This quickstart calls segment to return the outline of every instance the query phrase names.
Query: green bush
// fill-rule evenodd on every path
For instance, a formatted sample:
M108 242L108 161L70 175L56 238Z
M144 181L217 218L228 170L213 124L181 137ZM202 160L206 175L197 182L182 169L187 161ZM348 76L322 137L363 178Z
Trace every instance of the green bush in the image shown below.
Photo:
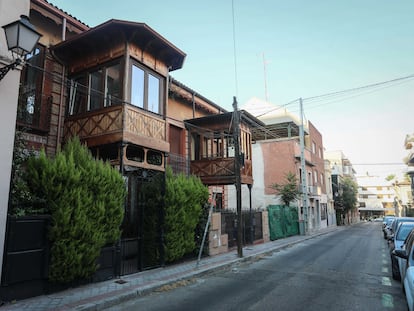
M52 223L49 233L49 238L51 242L51 264L49 274L49 280L57 282L66 283L74 280L88 278L97 270L96 261L100 253L101 248L106 244L113 243L120 238L120 226L123 219L124 203L126 192L124 181L120 173L108 164L93 158L86 146L81 145L79 139L74 138L67 143L62 151L57 153L55 159L48 158L43 151L39 157L29 159L27 169L28 185L32 193L45 200L51 211Z
M202 212L202 207L208 200L209 193L207 187L203 185L199 178L192 176L186 176L182 174L177 175L173 175L172 170L167 168L166 176L165 215L165 251L166 261L170 262L181 258L185 255L193 252L196 248L195 235L195 231L200 219Z

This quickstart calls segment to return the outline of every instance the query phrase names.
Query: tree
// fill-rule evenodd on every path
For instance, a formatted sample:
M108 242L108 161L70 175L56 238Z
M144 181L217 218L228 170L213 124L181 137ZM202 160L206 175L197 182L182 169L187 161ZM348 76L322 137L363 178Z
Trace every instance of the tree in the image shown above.
M357 206L357 199L358 187L356 183L353 179L349 177L345 177L343 180L342 185L342 194L340 194L340 199L342 203L344 210L345 211L354 210Z
M195 233L197 225L200 221L203 206L208 202L209 193L207 188L198 177L192 175L186 176L183 174L174 175L171 168L168 167L166 173L166 187L165 202L166 206L165 221L165 241L166 261L170 262L181 258L185 255L193 252L197 246Z
M49 239L51 243L51 263L49 273L49 279L55 282L66 283L74 280L87 278L93 275L97 268L96 261L104 244L113 243L120 238L120 226L123 218L124 200L126 193L124 181L120 173L109 164L94 159L86 146L82 145L78 138L73 138L65 145L64 149L56 154L55 158L48 158L43 150L39 157L33 157L29 159L27 169L27 184L31 192L36 194L45 201L50 210L52 221L49 233Z
M14 143L12 167L11 176L9 208L9 214L13 216L20 216L40 214L47 214L48 212L45 202L37 197L36 193L31 193L26 181L26 167L28 159L34 156L34 152L28 149L24 136L24 132L20 131L16 129Z
M288 172L285 176L285 182L282 184L274 183L269 187L271 188L277 192L277 194L281 195L281 199L286 206L289 206L291 202L299 198L301 192L299 189L298 184L298 180L295 174L291 172Z
M384 179L387 181L391 181L395 179L396 177L396 175L395 174L391 174L389 175Z

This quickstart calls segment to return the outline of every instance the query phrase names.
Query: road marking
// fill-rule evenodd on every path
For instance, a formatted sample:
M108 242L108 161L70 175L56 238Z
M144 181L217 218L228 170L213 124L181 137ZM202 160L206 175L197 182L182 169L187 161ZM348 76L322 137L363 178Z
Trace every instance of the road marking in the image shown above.
M389 294L382 294L382 305L387 308L394 308L393 300L393 296Z
M391 281L389 277L382 277L382 285L388 286L392 286Z
M388 267L382 267L382 272L384 273L388 273L389 271Z

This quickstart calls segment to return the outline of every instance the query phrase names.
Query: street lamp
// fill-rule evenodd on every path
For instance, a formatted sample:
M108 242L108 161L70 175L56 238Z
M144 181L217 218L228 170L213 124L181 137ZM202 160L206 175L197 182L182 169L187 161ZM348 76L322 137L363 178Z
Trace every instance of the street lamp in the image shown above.
M8 50L11 51L15 60L14 62L1 68L0 69L0 82L10 70L14 70L17 66L21 64L27 54L31 53L38 41L41 36L41 34L36 31L34 26L30 23L27 16L22 15L21 19L1 27L4 29L6 38Z

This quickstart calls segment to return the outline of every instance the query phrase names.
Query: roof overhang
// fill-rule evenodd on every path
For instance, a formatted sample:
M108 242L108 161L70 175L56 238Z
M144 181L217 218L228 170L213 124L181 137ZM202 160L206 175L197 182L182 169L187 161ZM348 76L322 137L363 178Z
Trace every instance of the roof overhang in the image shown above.
M224 129L228 129L230 133L232 130L233 112L225 112L227 113L216 114L208 116L197 118L185 120L185 124L191 125L202 128L215 129L213 130ZM263 127L264 123L259 120L246 111L241 109L240 113L240 117L241 123L245 124L250 128L258 127Z
M54 46L50 48L58 58L64 63L69 64L74 58L77 59L93 51L100 51L109 49L108 45L125 42L131 43L136 45L141 49L149 53L166 64L170 71L180 69L183 65L186 54L144 23L141 23L112 19L99 25Z

